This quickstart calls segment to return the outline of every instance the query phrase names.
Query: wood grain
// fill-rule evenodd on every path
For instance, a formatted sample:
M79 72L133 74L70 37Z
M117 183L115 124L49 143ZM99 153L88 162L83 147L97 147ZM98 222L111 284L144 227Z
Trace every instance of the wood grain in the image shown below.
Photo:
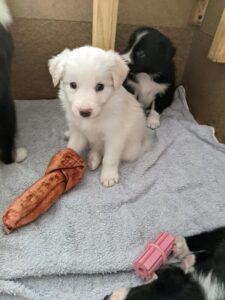
M189 20L189 24L196 26L201 26L204 19L205 15L209 2L209 0L197 0L192 9L191 14Z
M208 56L213 62L224 63L225 63L225 8L224 10L221 18L216 32L210 49L209 52Z
M118 8L119 0L93 0L93 21L92 42L93 46L99 47L107 50L110 49L114 49L115 45L116 30L117 22Z

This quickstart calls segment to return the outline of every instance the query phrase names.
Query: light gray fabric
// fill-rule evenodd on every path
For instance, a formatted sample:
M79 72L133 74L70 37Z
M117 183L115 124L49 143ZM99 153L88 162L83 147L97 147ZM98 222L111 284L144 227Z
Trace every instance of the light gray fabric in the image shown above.
M176 93L176 98L172 106L163 113L161 127L155 131L149 130L153 143L152 149L136 162L121 164L121 179L119 184L107 189L99 183L99 170L92 172L87 170L83 181L70 192L66 194L46 213L33 223L14 232L7 236L0 232L0 295L0 299L7 299L6 295L16 295L14 299L24 296L28 299L98 299L115 287L134 284L140 282L131 271L133 261L143 249L144 245L155 237L163 229L175 234L189 234L224 224L225 202L224 198L225 192L224 178L225 170L225 146L217 142L211 127L198 125L187 108L184 89L180 87ZM66 145L63 139L63 133L66 128L63 114L57 101L40 100L42 101L18 101L17 105L20 136L18 140L19 145L27 146L29 157L21 164L14 164L10 166L0 165L0 213L2 214L10 201L43 174L50 158L55 152ZM110 274L114 272L121 272L117 275Z
M129 272L101 275L100 274L90 275L91 276L85 275L47 276L19 279L15 282L11 281L3 281L3 286L0 279L0 291L4 291L4 295L0 296L1 300L52 300L103 300L104 296L111 293L113 289L123 286L124 287L139 285L143 283L141 280L136 277L134 273Z

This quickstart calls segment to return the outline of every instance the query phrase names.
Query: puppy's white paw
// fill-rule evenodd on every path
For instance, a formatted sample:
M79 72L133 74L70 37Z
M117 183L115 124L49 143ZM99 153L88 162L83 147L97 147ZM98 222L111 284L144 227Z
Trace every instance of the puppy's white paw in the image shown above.
M20 162L21 162L26 159L26 158L28 154L26 149L21 147L19 149L18 147L15 151L15 162L19 163Z
M194 254L190 254L188 255L183 259L182 264L183 269L184 269L187 273L192 271L193 269L194 264L195 266L196 259Z
M70 133L69 130L68 130L64 132L64 140L67 141L68 141L70 137Z
M94 170L97 169L100 164L101 160L101 157L99 153L90 151L88 157L88 166L90 170Z
M156 128L160 127L160 117L158 113L150 113L147 119L147 126L152 129L156 129Z
M102 184L106 187L110 187L117 183L118 183L119 179L119 175L117 170L102 170L101 175L101 176L100 180Z
M190 251L187 245L185 238L181 236L177 236L179 237L176 237L173 248L173 254L175 257L180 259L184 257L189 254L190 254Z

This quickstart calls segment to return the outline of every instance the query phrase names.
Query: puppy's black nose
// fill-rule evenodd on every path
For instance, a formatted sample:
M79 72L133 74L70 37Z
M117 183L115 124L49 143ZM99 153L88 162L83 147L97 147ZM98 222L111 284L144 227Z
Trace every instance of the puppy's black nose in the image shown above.
M132 63L128 63L127 65L131 72L132 70L133 72L134 66Z
M108 295L106 296L105 296L103 300L109 300L110 296Z
M89 117L90 116L92 111L90 110L92 109L82 109L84 110L80 110L80 115L83 117Z

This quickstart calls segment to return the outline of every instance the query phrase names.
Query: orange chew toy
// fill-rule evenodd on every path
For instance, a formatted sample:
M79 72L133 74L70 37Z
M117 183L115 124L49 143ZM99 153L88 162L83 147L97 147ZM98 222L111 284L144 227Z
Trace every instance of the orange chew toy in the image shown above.
M31 222L50 208L63 193L66 192L75 186L82 179L85 169L85 163L81 158L74 150L68 148L60 151L53 156L48 165L45 175L37 181L14 200L8 208L3 216L4 232L9 233L15 229Z

